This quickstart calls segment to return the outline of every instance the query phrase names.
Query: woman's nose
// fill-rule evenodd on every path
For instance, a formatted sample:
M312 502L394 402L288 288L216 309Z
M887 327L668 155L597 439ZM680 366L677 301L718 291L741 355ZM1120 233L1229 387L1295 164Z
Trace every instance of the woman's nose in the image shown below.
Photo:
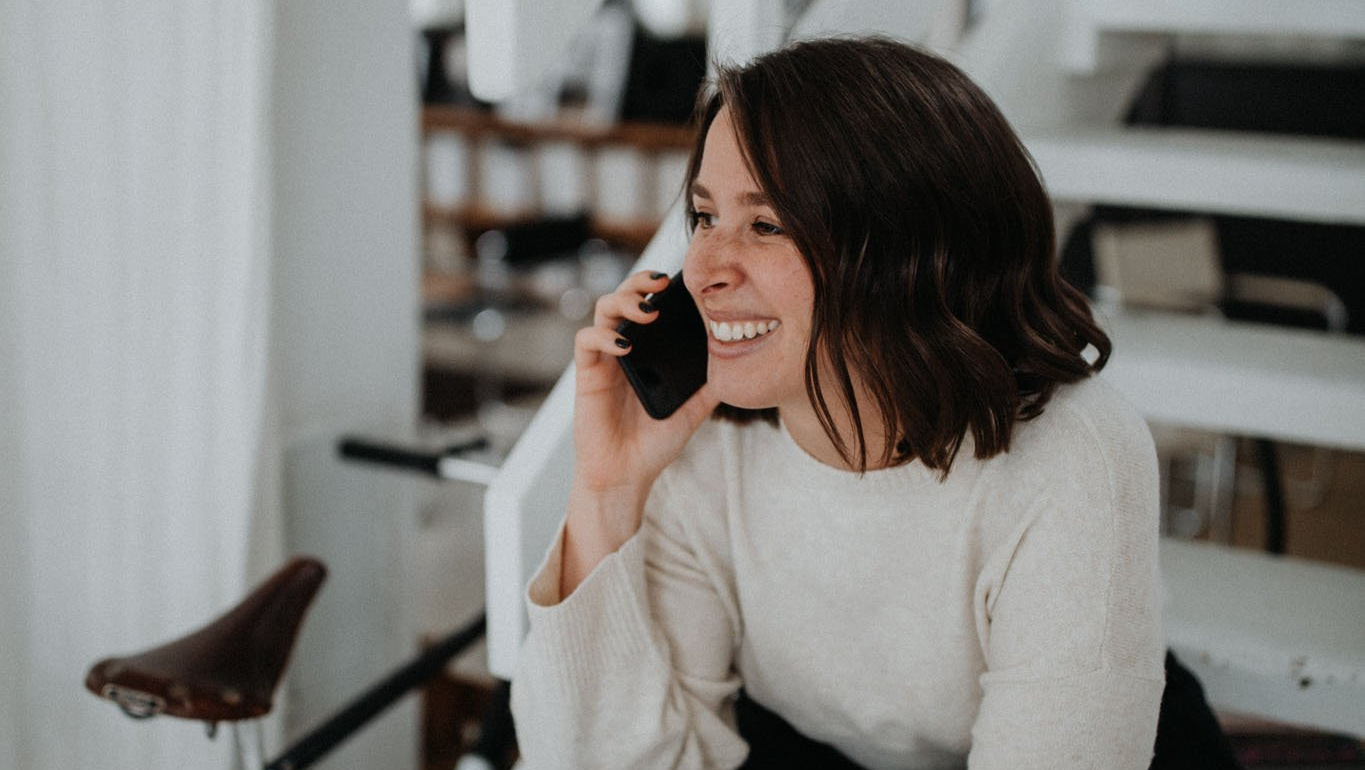
M717 231L711 231L704 235L698 234L692 240L685 256L683 273L689 289L695 296L710 294L735 285L740 279L738 255L739 249L732 239Z

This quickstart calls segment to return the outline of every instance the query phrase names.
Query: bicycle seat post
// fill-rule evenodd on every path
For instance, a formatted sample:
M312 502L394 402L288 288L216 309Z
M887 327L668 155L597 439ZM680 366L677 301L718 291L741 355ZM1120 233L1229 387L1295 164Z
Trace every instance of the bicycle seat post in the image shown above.
M262 732L262 718L231 722L231 727L234 759L233 770L263 770L266 762Z

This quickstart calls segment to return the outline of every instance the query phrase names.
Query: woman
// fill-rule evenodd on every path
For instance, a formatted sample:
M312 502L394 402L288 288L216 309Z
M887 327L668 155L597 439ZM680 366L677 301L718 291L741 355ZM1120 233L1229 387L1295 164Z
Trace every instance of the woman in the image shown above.
M1151 759L1163 678L1156 575L1157 477L1151 439L1142 420L1095 373L1111 352L1083 297L1057 277L1051 207L1024 149L988 97L943 60L884 39L802 42L721 73L699 106L700 131L686 180L691 238L682 273L710 331L708 382L681 410L662 422L646 417L617 365L629 346L615 330L622 320L651 321L650 295L668 284L662 274L637 274L598 303L594 324L576 337L575 468L565 525L529 590L531 629L512 691L522 753L529 768L731 768L750 754L742 724L785 725L868 768L1146 768Z

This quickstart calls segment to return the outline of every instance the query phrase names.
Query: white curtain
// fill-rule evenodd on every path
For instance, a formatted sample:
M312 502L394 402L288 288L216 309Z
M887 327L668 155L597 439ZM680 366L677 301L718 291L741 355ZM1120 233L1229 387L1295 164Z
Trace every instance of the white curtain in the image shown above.
M238 599L274 557L260 527L274 532L265 426L270 223L268 121L271 14L264 0L121 0L0 0L0 710L0 767L21 770L59 768L168 768L225 766L226 740L207 741L202 726L165 718L136 724L83 689L84 672L99 657L142 649L188 631Z

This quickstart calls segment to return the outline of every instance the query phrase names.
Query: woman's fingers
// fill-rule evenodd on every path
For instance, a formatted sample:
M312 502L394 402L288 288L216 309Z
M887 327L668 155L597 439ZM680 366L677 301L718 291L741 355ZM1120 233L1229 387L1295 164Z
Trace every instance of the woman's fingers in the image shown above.
M591 326L580 329L575 335L575 362L581 367L595 362L597 356L604 355L615 357L624 356L630 350L630 342L612 328L604 326Z
M666 274L657 272L639 272L630 276L614 291L599 298L595 306L594 325L615 327L623 320L647 323L655 318L656 314L646 299L647 295L661 291L668 286L668 278Z
M618 291L627 290L643 293L652 293L660 291L668 286L670 279L666 273L655 271L640 271L627 276L618 289Z

